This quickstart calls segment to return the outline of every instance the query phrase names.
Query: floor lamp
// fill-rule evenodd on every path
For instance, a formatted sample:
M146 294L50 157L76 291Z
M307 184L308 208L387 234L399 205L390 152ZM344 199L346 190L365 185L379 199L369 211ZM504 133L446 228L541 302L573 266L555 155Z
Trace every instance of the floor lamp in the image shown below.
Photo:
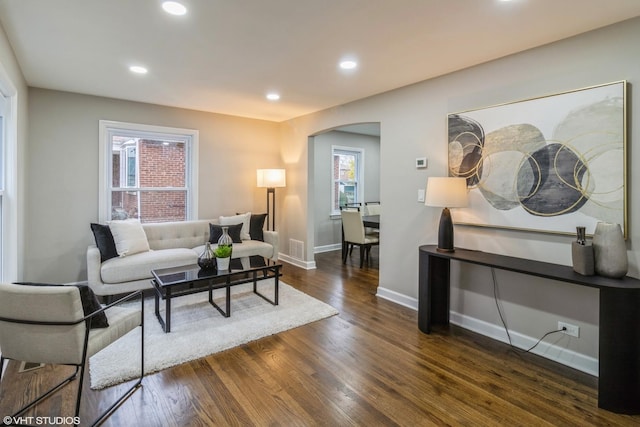
M286 173L284 169L257 169L257 187L262 188L267 188L267 214L271 221L271 227L269 227L269 222L267 222L267 230L271 230L275 231L275 187L286 187Z
M428 177L425 201L426 206L442 207L443 209L440 219L438 234L438 242L437 251L444 252L454 252L454 239L453 224L449 208L452 207L462 207L467 206L467 187L465 178L447 177Z

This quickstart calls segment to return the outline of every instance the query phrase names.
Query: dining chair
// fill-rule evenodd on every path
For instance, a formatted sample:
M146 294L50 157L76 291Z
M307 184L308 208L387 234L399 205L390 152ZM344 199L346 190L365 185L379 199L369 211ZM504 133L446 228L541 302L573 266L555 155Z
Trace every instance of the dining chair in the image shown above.
M348 251L349 255L353 252L353 245L345 243L344 234L344 228L342 225L342 252L341 256L344 257L346 252ZM345 203L339 207L340 211L346 210L350 210L359 211L361 207L361 203Z
M381 208L380 202L376 201L377 202L365 202L365 215L380 215L380 206Z
M340 206L340 209L348 208L346 209L352 208L356 208L360 209L362 207L362 203L358 202L354 202L352 203L345 203Z
M369 236L365 234L365 228L362 219L362 213L359 209L355 210L343 209L341 211L342 223L344 235L344 244L359 246L360 252L360 268L362 268L364 263L365 257L368 263L371 247L380 243L378 237ZM343 264L346 264L347 255L347 251L343 249Z
M379 201L374 201L370 202L366 202L364 207L365 211L365 215L371 216L372 215L380 215L381 206ZM366 227L365 230L366 234L373 236L379 236L379 229L377 228Z
M134 292L105 307L101 306L92 292L89 297L94 299L81 298L81 287L72 285L33 285L0 283L0 386L2 386L2 373L6 359L36 363L67 365L76 367L74 372L55 386L18 410L12 417L19 417L35 405L53 394L77 378L77 388L74 421L79 422L79 416L85 369L91 356L140 326L141 345L140 376L137 381L94 421L92 425L100 424L141 386L143 374L144 346L143 299L141 291ZM140 298L140 306L116 307L124 302ZM86 310L93 304L100 309Z

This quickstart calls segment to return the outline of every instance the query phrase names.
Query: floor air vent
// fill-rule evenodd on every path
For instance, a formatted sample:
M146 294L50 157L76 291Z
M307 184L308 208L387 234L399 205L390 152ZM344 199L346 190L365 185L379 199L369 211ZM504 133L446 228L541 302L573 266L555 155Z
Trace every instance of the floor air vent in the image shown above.
M41 363L37 363L29 362L22 361L18 370L19 373L32 371L41 368L45 366L45 365Z
M290 239L289 248L289 256L295 259L302 260L304 259L304 242L298 240L292 239Z

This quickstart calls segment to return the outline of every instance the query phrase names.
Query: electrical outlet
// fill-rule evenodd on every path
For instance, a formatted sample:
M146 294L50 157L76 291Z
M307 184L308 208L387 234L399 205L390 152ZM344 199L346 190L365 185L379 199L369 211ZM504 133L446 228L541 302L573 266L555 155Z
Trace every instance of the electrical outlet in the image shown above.
M562 332L564 333L571 336L575 337L579 337L579 326L574 325L559 321L558 324L558 329L560 329L567 328Z

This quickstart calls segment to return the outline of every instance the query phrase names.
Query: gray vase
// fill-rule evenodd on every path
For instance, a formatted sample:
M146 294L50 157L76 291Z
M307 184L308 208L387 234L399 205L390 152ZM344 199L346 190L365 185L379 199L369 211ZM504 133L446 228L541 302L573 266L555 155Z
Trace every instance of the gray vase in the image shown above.
M592 244L586 243L582 244L578 242L572 242L572 263L574 271L580 274L588 276L594 275L595 268L594 265L594 253Z
M593 244L595 264L595 272L599 275L612 278L621 278L625 276L628 270L628 263L626 243L619 224L602 222L597 223L595 232L593 238Z

